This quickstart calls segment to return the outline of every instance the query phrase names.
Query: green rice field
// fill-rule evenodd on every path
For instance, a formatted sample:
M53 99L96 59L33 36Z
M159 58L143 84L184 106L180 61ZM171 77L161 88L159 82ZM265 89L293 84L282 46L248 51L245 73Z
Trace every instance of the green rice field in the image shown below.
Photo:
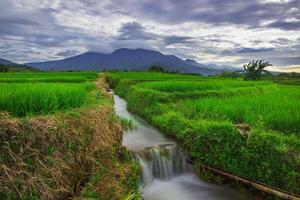
M129 110L143 118L169 135L178 139L184 147L188 149L196 164L203 164L222 169L226 171L295 193L300 193L300 111L300 86L296 84L299 80L295 79L287 79L283 81L274 80L246 81L239 78L204 77L196 75L189 75L135 72L113 72L106 75L111 86L118 95L126 99Z
M14 116L21 117L31 115L52 113L58 111L82 106L90 97L91 91L95 89L95 84L93 83L99 74L92 72L65 72L59 73L0 73L0 110L5 111Z
M0 83L11 83L22 82L20 83L29 82L61 82L72 83L88 82L93 81L98 77L97 73L93 72L41 72L37 73L0 73Z

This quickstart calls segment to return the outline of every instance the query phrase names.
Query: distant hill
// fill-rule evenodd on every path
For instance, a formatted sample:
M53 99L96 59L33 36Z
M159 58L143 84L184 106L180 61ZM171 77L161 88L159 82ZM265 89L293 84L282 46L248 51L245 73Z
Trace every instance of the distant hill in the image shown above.
M8 60L0 58L0 72L24 72L31 71L29 72L35 71L39 71L39 69L36 69L36 68L24 65L20 65L12 62Z
M198 63L192 59L183 60L173 55L165 55L157 51L148 50L142 49L135 49L135 50L123 48L117 50L110 54L99 53L95 52L89 52L85 53L72 57L60 60L42 62L30 63L25 63L27 65L38 68L42 70L114 70L148 70L151 65L158 65L162 66L165 70L172 71L176 71L184 73L195 73L207 75L212 74L219 73L221 70L202 64Z
M5 65L14 64L14 63L8 60L0 58L0 65Z

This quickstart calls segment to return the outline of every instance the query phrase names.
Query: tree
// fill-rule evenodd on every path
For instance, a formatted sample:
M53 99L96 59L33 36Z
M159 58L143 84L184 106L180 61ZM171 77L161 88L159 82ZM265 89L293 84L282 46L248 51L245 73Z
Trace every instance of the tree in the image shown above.
M224 71L226 72L221 72L221 73L214 75L217 77L233 78L238 78L243 76L241 74L240 71L235 71L229 72L231 71Z
M262 73L265 73L270 74L269 72L264 69L269 66L274 66L267 61L261 60L253 60L248 63L249 64L243 65L245 72L244 79L247 80L259 80L260 78Z
M149 69L149 71L158 72L164 72L164 71L163 67L156 65L152 65Z
M0 72L8 72L9 71L9 67L8 67L5 65L0 65Z

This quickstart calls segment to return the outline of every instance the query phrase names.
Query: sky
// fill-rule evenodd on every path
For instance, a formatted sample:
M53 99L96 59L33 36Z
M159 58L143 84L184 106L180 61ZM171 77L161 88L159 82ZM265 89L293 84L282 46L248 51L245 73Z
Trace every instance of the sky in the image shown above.
M222 65L240 66L252 59L265 59L270 61L276 69L288 69L292 67L300 67L300 0L63 0L0 0L0 57L19 63L52 60L70 57L88 51L110 53L119 48L142 48L160 51L165 54L172 54L184 59L190 58L204 64L211 63Z

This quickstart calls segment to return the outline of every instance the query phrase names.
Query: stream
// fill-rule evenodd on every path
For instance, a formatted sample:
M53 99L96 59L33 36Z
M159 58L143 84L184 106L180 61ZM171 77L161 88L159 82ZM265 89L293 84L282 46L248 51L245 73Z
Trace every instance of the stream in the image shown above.
M248 198L231 189L226 186L222 186L208 183L199 179L194 173L191 165L186 162L187 155L179 148L174 140L166 137L157 129L136 118L132 114L128 112L126 105L126 101L114 94L114 103L116 114L120 117L129 119L133 122L134 128L131 130L124 131L123 140L123 144L141 164L143 170L140 185L142 196L144 200L244 200Z

